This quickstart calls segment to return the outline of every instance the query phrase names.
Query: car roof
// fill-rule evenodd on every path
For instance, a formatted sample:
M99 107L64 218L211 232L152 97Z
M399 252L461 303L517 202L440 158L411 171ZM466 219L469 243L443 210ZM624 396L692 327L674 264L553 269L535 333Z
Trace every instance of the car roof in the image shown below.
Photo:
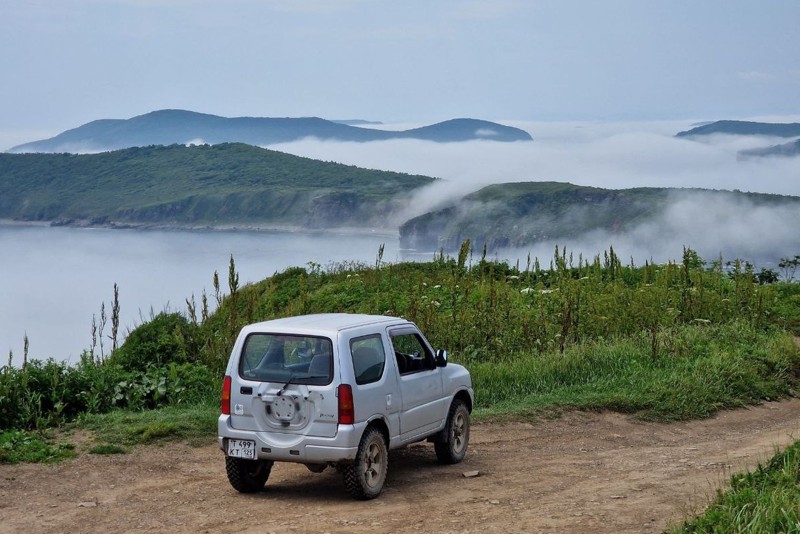
M406 319L394 317L378 315L334 313L316 314L296 316L255 323L244 327L249 332L294 333L325 333L332 334L350 328L372 325L410 324Z

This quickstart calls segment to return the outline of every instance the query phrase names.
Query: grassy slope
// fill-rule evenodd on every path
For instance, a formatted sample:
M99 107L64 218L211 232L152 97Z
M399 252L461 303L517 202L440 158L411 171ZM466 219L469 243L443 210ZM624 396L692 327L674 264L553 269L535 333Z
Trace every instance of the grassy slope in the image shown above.
M707 533L800 533L800 440L784 451L778 453L767 463L758 467L754 472L734 475L731 480L731 487L726 491L720 491L716 499L700 517L688 520L682 525L672 530L672 534Z
M106 218L110 220L172 222L275 222L303 224L314 209L339 220L358 222L353 213L373 219L386 216L378 208L388 206L400 196L431 182L432 178L364 169L328 162L323 162L241 144L224 144L212 146L153 146L87 155L55 154L0 154L0 218L39 220ZM329 206L335 213L324 213Z

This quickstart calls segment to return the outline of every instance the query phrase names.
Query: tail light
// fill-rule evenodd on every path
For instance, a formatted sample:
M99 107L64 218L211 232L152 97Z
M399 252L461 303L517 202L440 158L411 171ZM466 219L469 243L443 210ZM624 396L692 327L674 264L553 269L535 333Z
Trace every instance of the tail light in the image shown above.
M338 423L351 425L355 422L353 397L352 388L350 385L344 384L337 387L338 405Z
M223 386L221 400L221 413L224 415L230 415L231 413L230 407L231 393L231 377L227 375L224 377Z

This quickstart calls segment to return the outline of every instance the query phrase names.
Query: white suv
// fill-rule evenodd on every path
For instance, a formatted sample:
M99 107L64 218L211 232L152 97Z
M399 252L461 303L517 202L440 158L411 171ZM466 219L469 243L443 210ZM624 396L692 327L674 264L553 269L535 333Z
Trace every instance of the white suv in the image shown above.
M221 413L218 422L218 442L225 454L228 480L239 492L255 492L263 489L275 461L302 463L315 473L331 465L342 471L347 490L356 498L370 499L379 495L386 479L388 450L426 439L433 443L440 463L460 463L467 450L474 393L469 372L459 364L448 364L446 350L434 351L416 325L404 319L373 315L321 314L273 320L243 327L229 359L223 386Z

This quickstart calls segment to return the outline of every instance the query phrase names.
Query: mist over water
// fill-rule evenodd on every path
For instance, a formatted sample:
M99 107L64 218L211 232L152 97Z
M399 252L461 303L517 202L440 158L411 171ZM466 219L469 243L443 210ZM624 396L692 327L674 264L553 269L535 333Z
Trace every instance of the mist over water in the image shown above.
M435 143L412 140L401 140L367 143L343 143L311 139L268 147L302 156L377 169L428 175L444 179L418 193L406 216L416 216L490 184L527 181L555 181L611 189L646 187L705 188L792 195L800 195L800 158L756 158L741 160L736 156L740 150L788 142L784 139L752 136L710 136L699 140L673 137L677 132L692 128L690 121L637 122L633 123L579 122L545 123L504 121L527 131L535 138L533 142L498 143L490 141L473 141L461 143Z
M153 311L186 311L185 299L193 295L199 304L201 292L213 293L212 278L216 270L225 289L229 257L233 253L241 284L260 280L290 266L353 260L374 263L379 245L385 243L384 261L429 260L435 251L418 251L415 255L400 251L397 235L366 234L348 235L290 233L142 231L0 226L0 352L1 359L12 349L17 365L22 359L23 336L28 333L31 357L75 360L91 343L90 323L104 301L109 315L114 283L120 286L122 332L136 326ZM725 189L800 196L800 157L738 159L737 151L783 143L786 139L713 135L699 141L673 137L676 132L693 127L689 121L621 123L542 123L499 121L531 132L535 142L499 143L489 141L438 143L410 140L363 143L325 142L313 139L268 147L297 155L371 168L434 176L443 179L417 193L394 224L445 205L488 184L523 181L558 181L605 188L656 187ZM489 251L489 257L525 267L529 254L547 268L556 245L566 245L575 258L591 259L612 246L624 262L680 260L684 245L695 249L706 260L743 258L761 267L775 267L779 258L800 253L800 215L796 209L757 207L746 201L731 202L676 194L663 216L619 233L592 232L567 242L547 242L524 248ZM473 262L480 258L482 244L474 243ZM789 122L800 118L770 118L771 122Z
M304 266L313 261L325 267L328 263L354 260L374 264L379 246L385 244L384 261L399 262L398 236L381 234L352 235L287 233L148 231L0 226L0 250L4 251L0 269L0 353L4 365L11 349L17 366L22 360L24 334L30 338L30 358L77 361L82 351L90 347L92 314L99 318L102 301L109 319L105 334L110 334L110 316L114 282L120 287L120 332L126 332L149 317L151 309L156 313L165 309L186 312L185 299L194 294L199 310L201 292L205 289L213 306L213 272L218 271L223 292L227 293L228 266L231 253L240 276L240 285L261 280L290 266ZM106 350L112 342L105 340Z
M496 183L530 181L556 181L609 189L644 187L697 188L800 196L800 158L738 158L738 151L784 143L789 139L752 136L719 135L689 139L675 137L675 133L693 128L692 121L624 122L534 122L500 121L527 130L534 138L533 142L499 143L484 141L439 144L408 140L363 144L327 142L312 139L271 147L298 155L366 167L434 176L443 180L419 191L396 223L449 204L485 186ZM686 197L677 193L663 216L620 233L592 232L570 241L546 242L527 248L488 251L492 257L525 263L528 253L542 260L551 258L556 243L590 259L613 246L622 259L666 261L680 258L684 245L696 249L706 260L743 258L763 267L774 266L780 258L800 253L800 214L797 209L755 207L747 201L727 202L702 196ZM800 117L768 117L752 119L774 122L796 122ZM585 211L574 216L586 216Z

